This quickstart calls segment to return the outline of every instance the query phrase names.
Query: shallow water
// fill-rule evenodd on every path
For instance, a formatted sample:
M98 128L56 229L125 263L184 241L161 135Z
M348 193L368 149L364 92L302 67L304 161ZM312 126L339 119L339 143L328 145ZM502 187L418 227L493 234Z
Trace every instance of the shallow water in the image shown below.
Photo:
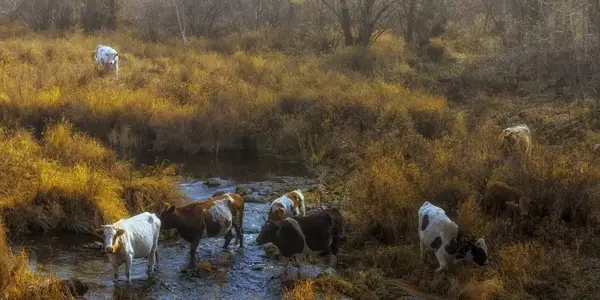
M159 242L159 270L151 279L146 275L147 259L134 259L132 271L132 284L129 288L125 282L124 265L120 269L120 280L116 285L113 281L112 268L105 253L97 249L85 249L82 245L99 240L94 236L74 235L53 235L29 236L23 240L13 243L15 249L24 248L30 252L30 264L32 269L44 271L62 278L73 277L91 285L90 291L83 296L87 299L98 299L129 298L133 293L137 294L137 299L280 299L283 264L279 261L266 257L263 248L255 246L255 240L270 204L246 203L244 223L244 238L246 247L241 249L231 243L228 251L222 250L223 238L202 239L196 255L197 263L191 268L189 264L189 244L178 238ZM268 200L272 200L282 193L294 188L309 188L316 183L304 178L293 177L275 178L271 181L241 184L253 188ZM209 197L217 191L232 192L236 186L233 181L225 181L225 184L216 188L208 188L201 180L181 183L181 189L194 200L200 201ZM326 268L325 262L321 261L316 265L303 264L302 275L315 276ZM290 278L296 274L296 269L290 266Z

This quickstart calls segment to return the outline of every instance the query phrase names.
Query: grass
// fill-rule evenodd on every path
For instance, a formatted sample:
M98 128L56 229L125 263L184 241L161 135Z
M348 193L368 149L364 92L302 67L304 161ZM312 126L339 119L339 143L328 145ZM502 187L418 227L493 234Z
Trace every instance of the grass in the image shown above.
M33 274L29 269L26 253L13 254L6 245L6 232L14 237L33 232L44 232L58 230L91 234L102 224L111 223L142 211L152 210L158 200L176 202L181 198L175 184L176 179L171 166L159 166L146 170L135 170L129 162L119 160L114 152L94 139L74 130L71 124L62 122L48 126L39 140L30 132L19 127L0 127L0 149L3 153L0 163L0 211L3 217L0 224L0 292L11 299L67 299L71 296L57 279L41 274Z
M285 296L304 300L317 295L359 293L394 299L392 292L405 285L449 299L527 299L532 297L578 299L594 296L600 289L594 283L600 272L591 266L597 257L596 229L600 223L600 160L588 147L599 139L593 124L599 124L591 101L551 101L549 95L521 98L474 85L494 83L493 70L478 68L484 59L501 51L498 42L478 32L465 39L466 31L452 26L446 34L432 42L426 58L405 49L402 40L387 33L369 49L348 48L321 55L277 50L262 34L254 32L239 39L228 37L215 40L193 39L184 47L176 39L159 44L141 41L126 31L85 36L76 32L58 40L39 33L21 37L14 35L0 41L0 114L5 123L0 128L0 206L9 235L58 229L88 233L95 226L149 208L156 199L179 199L179 193L173 188L174 170L171 166L157 166L138 171L118 157L133 157L142 150L194 153L228 150L254 151L301 158L328 175L328 188L333 188L352 230L344 248L346 269L335 284L319 279L298 282ZM486 238L492 265L486 268L457 265L444 276L435 276L432 255L422 262L418 256L417 209L426 200L443 207L460 226ZM514 229L508 220L493 218L482 213L480 201L487 181L494 179L521 189L542 206L535 222ZM497 141L502 128L525 122L534 132L531 171L525 172L502 163ZM95 71L88 52L100 43L113 45L121 53L120 79ZM470 75L473 85L463 85L458 98L437 84L437 78L472 69L479 70ZM376 284L378 278L402 279L403 284L387 286ZM322 204L330 194L309 195L311 200Z

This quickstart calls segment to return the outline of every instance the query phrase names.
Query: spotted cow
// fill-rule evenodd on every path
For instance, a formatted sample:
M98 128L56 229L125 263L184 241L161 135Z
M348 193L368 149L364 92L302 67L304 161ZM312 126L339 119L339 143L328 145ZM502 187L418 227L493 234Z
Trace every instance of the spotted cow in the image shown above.
M189 204L177 207L167 203L163 202L163 208L159 216L162 222L162 229L170 229L175 228L183 239L191 243L190 254L191 260L195 260L195 253L201 238L223 237L226 239L222 248L227 249L233 237L232 229L236 230L236 241L240 247L244 247L243 238L244 202L240 195L227 193L215 196L208 200Z
M301 191L297 189L282 196L274 200L271 205L269 211L268 216L268 220L273 221L283 220L288 217L299 216L305 216L305 203L304 196Z
M425 249L435 252L439 265L435 272L439 272L447 268L448 262L453 263L463 260L471 261L481 266L487 265L487 248L483 238L476 238L461 231L456 223L449 219L444 210L426 201L420 208L418 212L418 219L421 259L423 259Z

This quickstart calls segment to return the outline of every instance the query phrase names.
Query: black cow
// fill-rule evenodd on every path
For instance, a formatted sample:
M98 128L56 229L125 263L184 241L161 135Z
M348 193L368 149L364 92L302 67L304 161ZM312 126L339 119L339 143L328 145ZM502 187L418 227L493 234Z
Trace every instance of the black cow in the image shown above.
M285 259L285 275L287 275L289 258L294 260L298 269L298 277L300 274L300 264L297 256L315 252L330 255L330 264L334 265L336 261L336 257L340 244L343 233L343 218L339 210L335 208L330 208L324 210L312 213L303 217L301 216L289 217L283 220L277 221L266 221L262 227L261 231L256 240L257 245L262 245L270 242L276 245L282 255Z

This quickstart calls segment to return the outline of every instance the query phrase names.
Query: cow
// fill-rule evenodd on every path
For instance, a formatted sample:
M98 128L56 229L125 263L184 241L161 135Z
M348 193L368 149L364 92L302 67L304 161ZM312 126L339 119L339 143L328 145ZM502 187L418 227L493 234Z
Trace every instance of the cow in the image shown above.
M600 152L600 143L598 144L596 144L592 145L592 152Z
M528 165L531 155L532 143L531 132L527 125L521 124L513 127L505 128L502 132L500 136L500 143L502 151L505 156L509 156L518 155L522 159L524 159L525 164Z
M101 64L106 69L115 68L115 75L118 80L119 60L117 51L111 47L99 44L96 49L92 54L92 58L96 61L97 65Z
M243 236L244 202L241 196L237 194L226 193L213 197L208 200L200 202L196 202L177 207L162 201L163 207L160 213L159 217L162 222L162 229L170 229L175 228L183 239L191 243L190 254L191 261L195 261L195 253L201 238L225 237L225 242L222 249L227 249L233 237L232 229L236 230L236 241L242 249L244 247Z
M439 265L435 272L440 272L447 268L448 263L455 263L462 260L471 261L481 266L487 265L487 247L483 238L477 238L462 231L454 221L450 220L443 209L425 201L418 211L418 227L420 242L420 248L421 260L423 260L425 250L434 251Z
M260 246L267 243L273 243L278 249L284 258L285 271L283 276L287 276L288 270L288 263L290 259L294 260L298 269L298 277L300 274L300 267L299 256L304 256L313 253L319 253L323 255L329 255L329 263L333 266L336 262L336 258L343 234L343 217L339 210L335 208L330 208L321 211L315 212L305 216L288 217L282 220L272 221L266 219L256 240L256 244Z
M127 283L131 283L131 268L133 259L145 257L148 257L148 266L147 273L149 277L155 271L158 260L158 241L161 225L160 219L153 213L145 212L127 219L122 219L117 222L112 224L102 225L96 232L104 237L104 248L113 267L114 273L114 280L118 282L118 268L125 262L126 268Z
M520 198L525 196L524 192L520 190L510 186L503 182L494 180L490 180L486 185L486 190L483 199L483 211L490 214L495 217L499 216L501 211L504 211L506 208L505 202L518 202Z
M304 196L301 191L297 189L282 196L274 200L271 205L269 211L268 216L268 220L273 221L282 220L288 217L299 216L305 216L306 209Z

